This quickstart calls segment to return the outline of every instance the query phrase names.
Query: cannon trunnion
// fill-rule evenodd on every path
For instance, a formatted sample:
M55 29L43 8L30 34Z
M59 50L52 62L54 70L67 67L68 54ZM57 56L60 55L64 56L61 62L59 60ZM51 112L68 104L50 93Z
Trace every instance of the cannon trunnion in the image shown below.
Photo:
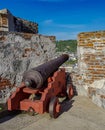
M61 109L61 105L58 98L61 97L66 97L70 99L72 98L73 94L73 89L71 81L67 82L65 69L58 69L60 65L61 65L68 59L68 55L65 55L65 54L55 59L43 64L24 73L22 82L20 86L16 90L9 98L8 101L8 110L12 111L13 110L23 110L28 112L32 114L32 115L35 113L39 113L41 114L47 112L49 113L51 117L55 118L58 117L59 114Z

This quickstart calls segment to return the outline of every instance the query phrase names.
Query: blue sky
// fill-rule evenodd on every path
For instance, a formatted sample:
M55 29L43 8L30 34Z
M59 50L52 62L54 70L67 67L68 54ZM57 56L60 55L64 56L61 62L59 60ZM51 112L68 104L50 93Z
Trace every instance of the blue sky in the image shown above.
M39 34L48 35L55 35L57 39L57 40L76 39L77 39L77 35L81 32L94 31L105 30L105 0L0 0L0 9L6 8L10 10L11 13L15 16L26 19L32 21L37 22L39 25Z

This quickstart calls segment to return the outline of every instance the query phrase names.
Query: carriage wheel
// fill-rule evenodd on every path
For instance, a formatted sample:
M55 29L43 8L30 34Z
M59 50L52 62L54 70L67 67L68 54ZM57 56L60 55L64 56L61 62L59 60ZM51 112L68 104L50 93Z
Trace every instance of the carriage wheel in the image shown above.
M72 85L68 85L67 88L67 93L68 99L71 99L73 96L73 90Z
M59 101L57 97L52 97L49 104L49 113L52 118L57 118L59 116L61 105L60 107Z

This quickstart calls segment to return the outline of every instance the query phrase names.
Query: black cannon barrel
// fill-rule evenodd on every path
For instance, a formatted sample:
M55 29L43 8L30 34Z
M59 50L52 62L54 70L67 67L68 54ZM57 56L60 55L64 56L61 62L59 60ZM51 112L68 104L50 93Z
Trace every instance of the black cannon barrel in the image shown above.
M49 61L43 64L38 66L38 67L33 68L27 71L23 74L23 80L21 80L25 83L26 87L32 88L33 89L37 88L41 88L41 87L43 84L51 74L53 74L59 67L60 66L66 61L68 60L69 56L66 54L64 54L59 57Z

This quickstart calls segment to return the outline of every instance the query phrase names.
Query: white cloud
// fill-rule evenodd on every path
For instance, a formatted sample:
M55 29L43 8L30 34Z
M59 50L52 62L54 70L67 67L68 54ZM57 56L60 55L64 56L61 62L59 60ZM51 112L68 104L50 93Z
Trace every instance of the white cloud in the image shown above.
M77 39L77 36L78 32L55 32L54 35L56 36L57 40L62 40L73 39Z
M41 23L43 27L44 26L45 27L47 31L46 31L45 35L50 35L48 34L56 36L56 39L59 40L75 39L77 39L77 35L82 31L79 32L79 30L84 30L86 27L86 25L82 24L61 24L53 23L55 22L51 19L47 19L49 20L46 20ZM49 30L49 29L50 27L52 30L53 31ZM56 31L59 30L61 31ZM48 31L47 29L48 28Z
M63 28L72 28L70 29L77 28L81 28L85 27L85 25L79 24L56 24L56 26Z
M53 23L55 22L51 19L49 19L44 21L41 23L47 26L48 25L50 25L52 27L56 27L57 29L57 27L61 28L72 29L83 28L87 27L83 24L61 24Z
M48 19L48 20L43 21L43 24L50 25L48 24L53 24L53 20L52 19Z
M51 33L51 32L48 34L47 33L44 35L49 35L49 34L52 35L56 36L56 39L59 40L66 40L73 39L77 39L77 34L78 36L79 32L55 32Z

